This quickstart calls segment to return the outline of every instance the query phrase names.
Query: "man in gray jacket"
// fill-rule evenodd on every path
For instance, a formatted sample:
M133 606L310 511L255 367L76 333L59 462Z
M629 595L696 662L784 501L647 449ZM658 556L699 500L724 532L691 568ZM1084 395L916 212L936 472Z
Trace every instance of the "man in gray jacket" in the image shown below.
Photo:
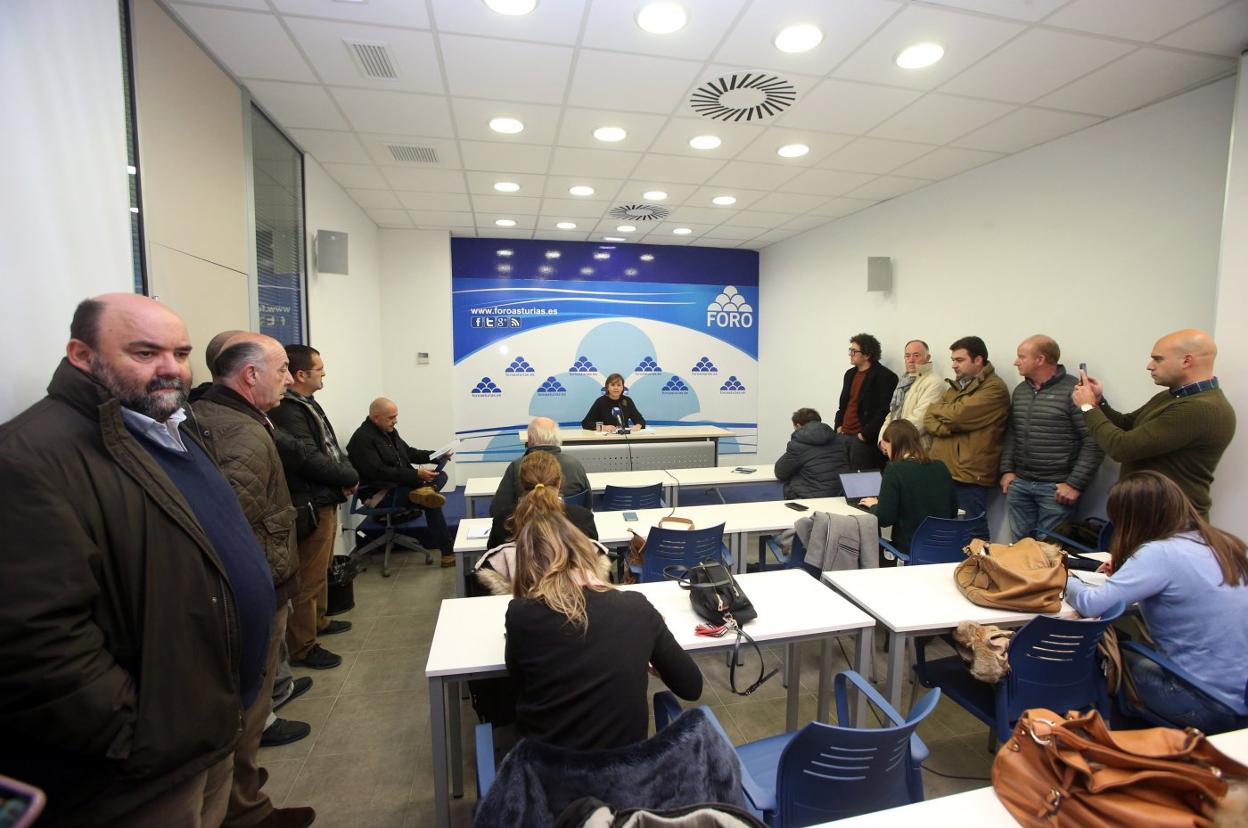
M1081 412L1071 399L1071 392L1078 381L1060 365L1060 348L1051 337L1036 334L1020 343L1014 364L1023 378L1013 391L1011 412L1000 464L1000 486L1006 495L1011 543L1040 530L1053 529L1068 517L1095 474L1104 452L1090 435Z
M840 475L854 471L855 467L851 465L849 441L855 438L841 436L821 420L819 412L811 408L800 408L792 414L793 433L784 453L775 463L775 475L783 484L784 498L811 498L844 496Z
M537 417L530 422L527 432L527 446L524 457L537 450L552 453L560 465L562 476L561 494L564 498L589 490L590 486L584 467L576 457L562 452L557 423L548 417ZM511 514L522 494L519 469L523 456L512 461L504 472L490 506L490 517L502 517ZM590 503L583 504L588 508Z

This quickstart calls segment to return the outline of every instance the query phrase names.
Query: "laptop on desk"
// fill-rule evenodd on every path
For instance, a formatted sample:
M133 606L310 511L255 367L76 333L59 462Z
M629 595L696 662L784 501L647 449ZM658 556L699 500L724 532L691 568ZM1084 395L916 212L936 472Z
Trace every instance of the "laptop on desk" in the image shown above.
M840 480L845 493L847 503L856 508L867 509L861 505L862 498L878 497L882 483L882 475L880 471L868 471L843 474L839 475Z

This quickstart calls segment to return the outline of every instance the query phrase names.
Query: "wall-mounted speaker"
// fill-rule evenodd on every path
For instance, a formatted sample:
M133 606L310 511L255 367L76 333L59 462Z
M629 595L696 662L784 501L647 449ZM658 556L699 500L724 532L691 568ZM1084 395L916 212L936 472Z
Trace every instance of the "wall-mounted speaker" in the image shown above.
M891 290L892 282L892 269L890 257L867 257L867 269L868 273L867 288L868 292L887 292Z
M340 231L317 230L314 239L314 265L317 272L322 273L348 274L348 234Z

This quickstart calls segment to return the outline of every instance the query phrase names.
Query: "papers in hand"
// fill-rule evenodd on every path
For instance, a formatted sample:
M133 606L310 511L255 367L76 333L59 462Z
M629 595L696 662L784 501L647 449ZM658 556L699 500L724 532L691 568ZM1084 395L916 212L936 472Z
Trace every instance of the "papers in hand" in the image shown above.
M479 526L472 526L468 528L467 533L468 539L475 540L488 538L491 530L491 525L488 521Z
M1100 586L1107 582L1108 577L1107 573L1084 571L1072 569L1068 571L1078 579L1091 586Z
M448 454L458 451L461 444L460 440L456 438L449 443L433 452L430 457L431 460L436 460Z

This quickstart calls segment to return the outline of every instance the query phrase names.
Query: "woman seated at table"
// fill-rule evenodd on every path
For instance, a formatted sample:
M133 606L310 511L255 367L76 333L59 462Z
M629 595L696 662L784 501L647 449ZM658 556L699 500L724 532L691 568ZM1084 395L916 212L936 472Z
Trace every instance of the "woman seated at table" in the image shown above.
M582 423L583 430L598 430L599 424L606 428L616 428L630 422L636 427L645 428L645 420L632 399L623 395L624 387L624 380L621 374L613 373L608 376L605 386L605 393L592 404ZM618 414L613 409L619 409Z
M1190 693L1184 684L1175 681L1152 661L1124 650L1124 661L1134 679L1141 701L1158 715L1174 723L1214 733L1234 728L1236 715L1248 714L1244 690L1248 677L1248 559L1244 540L1207 524L1175 483L1155 471L1142 471L1123 478L1108 492L1107 515L1114 527L1109 563L1101 568L1110 575L1103 585L1091 587L1072 575L1068 577L1066 599L1082 616L1096 617L1117 601L1129 606L1137 602L1157 649L1212 691L1218 702Z
M950 473L942 461L931 459L923 445L918 430L908 420L896 420L889 424L881 436L879 446L890 460L883 472L879 498L866 498L861 501L877 518L881 528L893 526L891 543L903 553L908 553L914 533L927 517L952 518L957 514L956 494ZM896 566L896 561L881 555L880 566Z
M695 701L702 692L702 676L695 662L679 647L661 616L641 592L614 589L597 574L595 545L557 511L549 510L533 515L520 530L516 543L516 569L512 599L506 614L505 666L516 687L516 735L568 748L584 750L622 747L645 739L648 734L648 668L652 667L660 679L679 697Z
M515 538L519 530L533 514L543 511L557 511L566 515L570 521L588 537L596 541L598 536L593 513L590 509L573 504L565 504L561 498L562 470L554 455L546 452L533 452L524 457L520 465L519 477L521 498L511 512L494 517L486 547L491 549Z

